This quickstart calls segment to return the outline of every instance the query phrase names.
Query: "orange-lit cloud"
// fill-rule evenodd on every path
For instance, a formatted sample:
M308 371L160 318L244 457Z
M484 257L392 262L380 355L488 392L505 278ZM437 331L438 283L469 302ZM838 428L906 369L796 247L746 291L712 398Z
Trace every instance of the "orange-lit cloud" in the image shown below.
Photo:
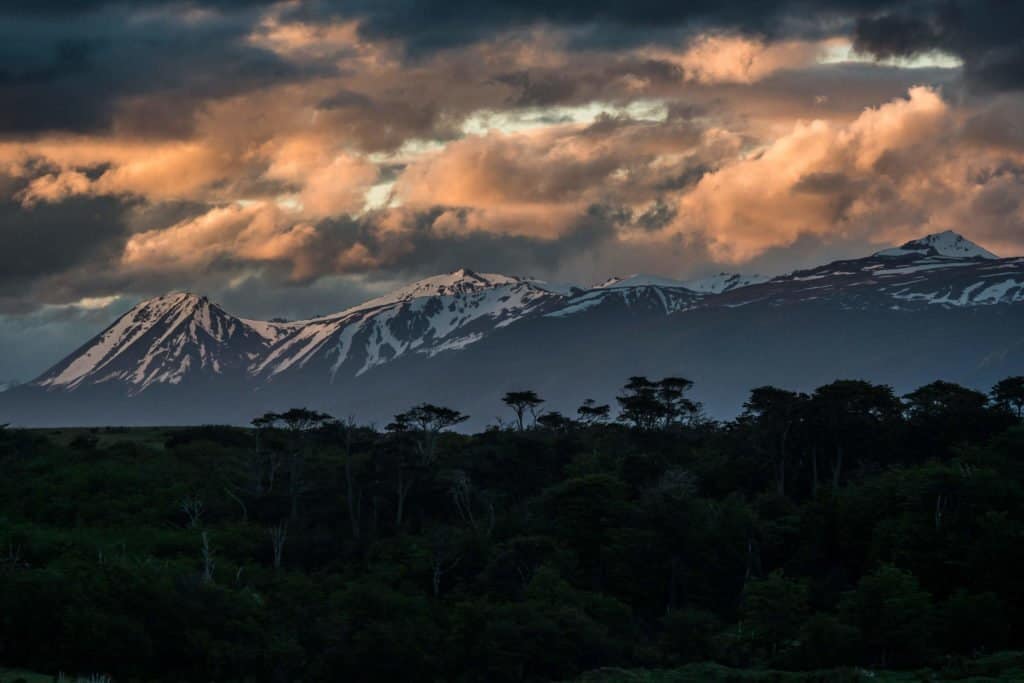
M683 50L676 52L663 49L647 49L642 52L654 59L658 59L678 66L687 80L705 84L727 83L750 84L783 69L806 67L813 64L826 48L824 43L794 40L768 43L761 39L732 35L705 34L697 37Z
M995 191L988 184L1010 181L995 178L979 184L979 170L997 165L999 160L964 143L957 113L932 88L912 88L906 97L867 110L846 126L819 120L797 123L791 131L744 158L738 158L704 177L692 191L680 197L678 220L667 230L704 234L709 240L712 255L723 261L742 264L770 248L792 244L803 235L828 239L860 238L882 243L906 239L920 233L946 229L965 230L964 221L970 221L968 207L979 193ZM986 233L975 218L972 234Z
M409 56L395 37L376 35L355 18L319 19L283 2L265 12L239 37L246 49L270 55L286 76L242 89L213 90L190 98L179 122L172 93L145 91L119 102L110 125L81 133L50 130L0 141L0 188L20 210L40 212L91 198L131 207L102 248L111 289L76 293L105 296L125 282L163 283L196 271L229 283L242 271L303 280L353 273L429 271L454 252L466 266L491 259L494 245L515 245L520 272L533 272L529 258L543 252L542 266L596 279L619 267L684 276L698 258L741 267L769 251L810 237L816 244L893 241L949 226L1011 252L1024 246L1019 234L1021 143L1014 124L1023 109L1011 94L996 102L960 97L954 87L909 89L912 82L955 79L956 69L915 71L897 66L836 62L836 45L850 45L850 36L770 39L709 26L702 35L618 47L578 43L573 33L548 24L520 26L482 40ZM75 280L58 267L54 275L72 293Z
M187 220L164 229L157 229L133 235L126 244L122 258L123 265L130 269L174 270L201 269L220 259L228 258L259 262L270 261L288 261L293 265L292 276L298 279L310 276L311 263L303 252L316 237L316 230L308 223L294 223L287 221L273 204L260 203L246 206L231 206L216 208L196 218Z

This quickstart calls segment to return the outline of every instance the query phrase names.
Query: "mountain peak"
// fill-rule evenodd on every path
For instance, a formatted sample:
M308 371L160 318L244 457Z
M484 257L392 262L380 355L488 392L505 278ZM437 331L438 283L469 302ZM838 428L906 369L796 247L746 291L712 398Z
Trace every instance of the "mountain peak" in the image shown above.
M975 259L999 259L997 255L987 250L952 230L927 235L921 238L909 241L896 248L892 248L876 252L874 256L902 256L910 254L917 254L952 258Z
M685 287L685 283L680 281L655 275L641 274L637 273L622 277L612 277L594 288L601 289L611 289L637 287L655 287L678 288Z
M185 291L165 294L140 302L86 344L49 371L34 381L35 386L72 389L86 382L99 383L114 380L123 382L137 392L153 384L176 384L195 371L219 374L226 369L244 368L248 354L257 353L273 340L277 332L270 324L246 321L230 316L204 296ZM223 349L233 344L236 350L225 353Z

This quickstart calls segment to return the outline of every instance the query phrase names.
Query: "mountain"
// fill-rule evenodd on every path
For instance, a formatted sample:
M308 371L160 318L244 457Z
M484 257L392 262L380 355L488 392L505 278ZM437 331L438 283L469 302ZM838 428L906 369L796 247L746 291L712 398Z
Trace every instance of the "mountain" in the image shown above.
M71 391L83 386L107 383L122 385L129 396L141 392L155 384L177 384L203 376L244 375L253 362L267 353L273 343L284 331L275 324L244 320L230 315L204 297L188 293L174 293L140 303L123 315L104 331L30 384L46 389Z
M952 258L983 259L998 260L998 256L954 232L948 231L928 235L920 239L909 241L901 246L877 252L874 256L893 256L897 257L910 255Z
M32 382L0 394L0 423L55 424L243 422L264 411L302 405L382 423L397 411L421 401L449 404L474 416L476 428L500 415L502 392L531 387L547 399L549 408L570 412L586 396L613 403L616 390L629 375L682 375L697 381L696 396L716 418L735 415L751 387L767 383L805 390L838 377L859 377L893 384L900 391L940 378L986 389L1003 376L1024 373L1024 258L1000 258L959 235L947 231L859 258L839 261L770 278L725 274L691 282L641 274L611 279L590 288L559 286L528 278L460 270L432 277L334 314L296 322L263 322L236 318L201 296L180 292L140 303L92 340Z
M410 353L432 356L444 351L461 349L480 340L495 330L512 324L525 317L553 310L564 303L567 294L561 289L536 280L493 274L478 274L466 268L448 274L425 279L385 296L364 303L336 314L287 325L287 331L251 369L252 374L265 379L274 379L279 376L312 371L329 376L333 381L339 374L359 376L373 368Z
M716 275L700 279L687 281L682 284L691 290L707 294L717 294L747 286L768 281L770 277L757 274L749 275L722 272Z
M554 311L548 313L548 317L563 317L575 315L601 307L616 307L626 309L640 309L663 314L673 313L693 307L704 298L701 294L685 286L684 282L651 275L635 274L627 277L613 277L587 291L579 291L565 302L565 305Z

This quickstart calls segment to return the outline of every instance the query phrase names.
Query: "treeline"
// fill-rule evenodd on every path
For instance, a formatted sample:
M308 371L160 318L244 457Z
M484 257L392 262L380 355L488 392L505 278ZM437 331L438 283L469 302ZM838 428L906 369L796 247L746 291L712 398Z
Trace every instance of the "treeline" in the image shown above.
M601 667L671 668L695 661L790 670L940 667L950 676L971 656L1024 647L1024 538L1024 378L1004 379L988 394L940 381L899 397L889 387L855 380L836 381L807 394L770 387L754 388L740 417L725 423L705 419L686 379L633 377L612 406L586 400L572 416L545 410L544 398L527 389L504 395L509 421L470 436L453 430L468 416L444 406L415 405L381 430L305 409L262 415L247 429L214 426L169 430L0 431L0 664L49 672L110 674L115 680L292 681L296 680L525 681L564 680Z

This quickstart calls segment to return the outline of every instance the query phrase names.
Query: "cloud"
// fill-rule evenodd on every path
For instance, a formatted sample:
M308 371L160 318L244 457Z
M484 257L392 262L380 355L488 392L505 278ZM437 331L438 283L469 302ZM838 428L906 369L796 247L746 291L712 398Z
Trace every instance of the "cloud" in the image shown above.
M347 293L460 265L590 281L614 272L653 270L671 275L752 262L778 268L941 227L957 228L1011 253L1020 246L1021 104L1013 82L1013 7L986 3L987 16L956 0L920 0L911 14L892 0L855 0L689 3L482 2L474 5L400 0L337 2L47 2L5 4L0 13L0 232L13 252L0 256L1 309L11 311L118 295L141 296L178 286L227 293L241 280L285 293L331 281ZM964 68L905 68L897 57L936 51L963 56ZM836 62L836 48L855 41L858 62ZM960 28L943 7L962 13Z
M811 66L824 51L824 45L807 41L783 41L768 43L762 39L733 35L704 34L696 37L683 52L673 52L662 49L647 50L643 52L653 59L664 61L678 66L687 80L705 84L722 83L754 83L782 69Z
M972 236L1013 238L1023 218L1016 203L997 201L1012 187L1020 189L1020 177L1006 172L979 178L979 169L993 169L1013 158L999 152L994 156L967 143L960 117L935 90L919 87L910 89L907 96L867 110L850 123L841 125L820 120L797 123L791 130L759 150L703 176L694 188L679 199L677 220L666 230L706 234L713 257L740 264L780 245L794 244L804 235L841 239L857 238L886 243L944 229L961 229L970 224ZM982 218L972 208L979 200L999 215Z
M127 269L180 271L206 268L220 260L260 262L287 261L292 264L292 278L301 279L312 274L312 256L305 252L317 236L316 229L307 223L288 221L278 208L269 203L256 203L251 205L235 205L216 208L167 228L134 234L125 244L122 263Z
M859 17L856 26L856 46L862 50L880 56L910 56L933 50L941 50L958 56L964 61L967 79L976 89L1019 90L1024 87L1024 44L1020 39L1020 26L1024 24L1024 5L1018 2L1006 2L1002 0L954 0L915 3L911 6L893 3L878 12Z

